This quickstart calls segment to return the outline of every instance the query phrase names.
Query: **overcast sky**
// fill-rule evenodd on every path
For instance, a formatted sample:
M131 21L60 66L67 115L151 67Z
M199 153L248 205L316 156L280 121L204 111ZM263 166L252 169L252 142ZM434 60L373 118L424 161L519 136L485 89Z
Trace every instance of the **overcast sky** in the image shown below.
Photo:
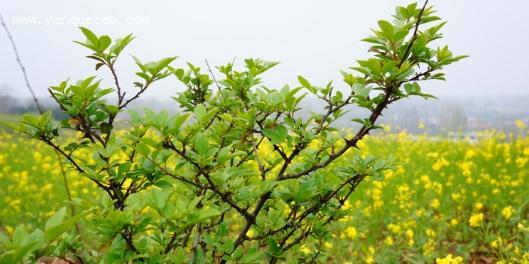
M90 52L71 41L84 39L75 22L84 22L97 33L119 37L131 32L137 36L118 63L118 70L122 84L131 84L135 79L133 73L136 69L129 53L145 60L152 60L175 55L181 57L173 64L181 67L187 60L203 67L205 58L213 65L223 64L237 58L238 63L249 56L282 62L265 76L267 86L278 87L286 83L297 86L296 75L304 75L314 84L323 84L330 80L341 84L339 71L355 64L355 60L367 58L367 44L359 41L368 35L379 19L389 19L396 5L408 4L410 1L386 0L356 1L336 0L319 1L311 0L278 0L256 1L244 0L148 1L130 0L110 1L98 0L82 1L60 0L34 1L22 0L12 1L2 0L0 10L17 44L31 82L38 95L45 96L46 88L68 78L74 80L95 74L93 61L83 57ZM448 81L425 84L424 89L437 95L470 95L529 94L529 53L526 49L529 42L529 0L498 1L456 0L432 1L439 13L448 23L444 29L445 38L439 44L448 44L455 54L469 54L470 58L447 69ZM19 97L28 95L5 32L0 29L0 86L9 87L11 95ZM166 99L182 87L173 77L153 87L148 96ZM107 78L107 71L101 71L101 77Z

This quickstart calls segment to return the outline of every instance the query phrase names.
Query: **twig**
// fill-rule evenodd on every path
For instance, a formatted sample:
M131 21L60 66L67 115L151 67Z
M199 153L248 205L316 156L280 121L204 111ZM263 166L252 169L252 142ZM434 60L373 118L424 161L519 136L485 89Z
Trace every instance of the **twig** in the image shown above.
M0 12L0 17L1 23L10 41L13 50L15 55L16 60L21 70L25 80L26 86L30 92L33 99L35 105L39 113L42 114L43 110L31 86L29 82L29 79L25 68L20 58L17 47L11 34L7 26L4 21L3 17Z
M223 95L222 91L218 82L209 64L207 59L205 59L205 62L210 73L215 83L220 94Z
M427 5L429 0L426 0L418 15L416 24L414 30L414 32L410 41L410 42L405 51L398 66L400 68L406 59L410 52L414 42L416 40L417 36L418 29L421 22L422 16Z
M73 203L71 193L66 175L66 173L63 165L60 158L60 153L56 152L57 158L57 162L59 166L62 176L67 197L69 201L70 208L72 216L76 215L76 209L74 204ZM76 233L81 234L79 225L76 221L75 225Z
M202 232L202 228L201 224L198 224L197 236L196 236L191 249L191 253L190 264L194 264L196 260L197 248L198 245L201 239Z
M138 98L142 93L146 91L149 86L152 82L146 82L144 86L132 97L125 101L123 104L119 105L119 108L120 110L125 108L130 103Z
M255 155L261 175L261 177L263 181L266 180L266 169L263 164L258 154L258 149L256 143L255 145L253 134L252 134L250 139Z

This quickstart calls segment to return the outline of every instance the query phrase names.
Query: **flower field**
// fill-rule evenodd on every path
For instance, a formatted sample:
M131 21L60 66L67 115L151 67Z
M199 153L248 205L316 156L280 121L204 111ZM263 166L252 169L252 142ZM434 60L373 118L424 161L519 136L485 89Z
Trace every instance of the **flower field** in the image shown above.
M478 134L478 141L440 139L425 135L410 135L405 132L387 133L370 137L361 142L360 147L371 155L391 155L396 163L395 168L386 172L383 179L367 178L360 186L343 208L348 214L332 225L334 239L325 242L321 253L316 245L304 244L298 248L304 254L322 254L331 263L529 263L529 138L487 131ZM44 225L45 221L57 210L67 204L67 196L55 153L48 147L35 141L4 132L0 136L0 232L12 233L17 225L25 224L28 229ZM72 196L96 199L103 194L88 180L80 177L66 168ZM524 124L518 124L523 130Z

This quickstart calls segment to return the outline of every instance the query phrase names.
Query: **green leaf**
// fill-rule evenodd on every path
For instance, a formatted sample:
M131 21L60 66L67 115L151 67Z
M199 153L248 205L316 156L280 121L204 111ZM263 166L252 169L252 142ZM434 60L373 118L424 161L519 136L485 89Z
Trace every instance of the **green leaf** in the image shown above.
M231 153L230 148L231 147L223 147L223 148L219 150L219 152L217 156L217 162L221 164L222 164L230 159L235 155Z
M413 85L409 83L405 83L404 86L404 90L405 90L407 94L409 94L413 93Z
M358 62L360 66L362 66L363 69L367 69L367 71L361 71L360 69L356 68L355 69L360 71L361 72L366 74L379 75L381 72L382 68L381 63L379 60L372 58L371 58L367 60L359 60Z
M170 57L162 59L159 61L157 67L155 68L156 72L158 72L167 67L170 63L178 58L178 57L174 56L176 57Z
M177 133L179 132L182 125L186 122L189 117L189 114L181 114L183 115L178 115L172 119L172 121L170 124L170 128L172 132Z
M25 244L22 246L17 248L14 253L10 256L11 255L7 255L8 259L0 258L1 263L9 264L10 263L18 263L22 261L27 254L34 250L35 250L35 245L38 243L35 241L29 241L29 243ZM6 260L5 262L3 261Z
M311 84L303 77L302 76L298 76L298 80L302 86L310 90L313 90L313 88Z
M91 43L93 46L97 46L98 44L98 37L91 31L87 28L83 27L79 27L84 35L85 35L90 45Z
M201 122L205 122L205 119L207 115L207 111L205 106L202 104L200 104L195 107L194 112L196 118L198 122L203 123Z
M110 48L110 52L118 56L127 45L135 38L132 34L129 34L123 38L120 38L116 39L115 44Z
M279 124L276 128L272 129L263 129L263 134L268 138L269 138L272 144L279 144L281 143L287 138L288 134L288 129L284 126Z
M171 193L163 190L153 189L150 194L150 200L152 207L160 211L162 211L166 204Z
M140 59L134 56L132 56L137 66L141 69L142 73L144 73L148 71L148 70L145 64L142 63ZM144 78L141 76L140 76L140 77ZM139 75L138 72L137 74ZM148 80L148 77L147 78Z
M240 263L260 263L260 259L261 261L263 258L264 253L260 252L257 248L250 248L240 260Z
M198 211L198 217L199 221L201 221L215 216L220 215L221 212L218 210L214 208L209 207L207 208L203 208Z
M136 145L136 149L138 152L139 153L146 157L148 157L150 153L150 151L149 147L145 144L141 142L140 142Z
M386 37L391 38L393 34L394 30L393 25L390 23L384 20L380 20L379 19L378 24L381 29L383 33Z
M352 89L353 89L355 96L364 97L365 97L369 96L371 89L363 85L359 84L355 84Z
M209 143L207 137L203 134L205 133L198 133L195 137L195 147L194 145L195 150L199 155L203 156L207 155L209 148Z
M44 230L46 231L54 227L59 225L63 220L65 216L66 212L66 207L63 207L57 211L51 218L49 218L45 225L45 229Z
M279 137L283 140L287 138L288 134L288 131L286 127L282 125L279 125L277 128L277 133Z
M163 180L158 180L154 185L159 187L163 189L169 189L173 187L173 185L170 181L166 180L161 179Z
M48 242L52 241L66 231L72 227L84 214L80 213L68 219L64 220L64 216L66 211L66 207L62 207L52 218L50 218L46 224L45 231L44 231L46 239Z
M105 108L109 113L114 115L118 113L120 109L119 108L118 106L114 105L105 105Z
M111 38L109 36L103 35L105 36L101 36L98 41L98 50L101 52L103 52L110 46L111 42Z
M278 256L280 254L281 250L281 249L277 243L272 236L267 238L267 242L270 252L274 256Z
M348 72L341 71L341 73L343 77L344 82L348 84L351 87L356 83L356 79L355 78L351 73L346 73Z

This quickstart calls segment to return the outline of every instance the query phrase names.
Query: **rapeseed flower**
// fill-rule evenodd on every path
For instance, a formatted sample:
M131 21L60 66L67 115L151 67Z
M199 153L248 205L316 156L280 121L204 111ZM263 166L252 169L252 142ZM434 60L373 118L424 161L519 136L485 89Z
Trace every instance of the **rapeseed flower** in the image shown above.
M305 245L301 245L300 250L302 253L306 254L310 254L312 252L310 248L309 247Z
M460 264L464 263L464 259L460 256L453 256L452 254L448 254L445 258L436 258L436 263L439 264Z
M351 239L355 238L357 235L357 231L355 227L347 227L346 232L347 237Z
M471 227L479 227L483 221L484 217L484 214L482 213L472 215L469 219L469 223Z
M443 157L439 159L432 165L432 169L435 171L438 171L442 169L444 167L449 165L450 163Z
M512 216L514 211L512 207L513 206L508 206L504 208L501 213L503 217L507 220L509 220Z
M520 119L519 119L515 121L515 125L520 129L524 129L526 128L526 124Z

